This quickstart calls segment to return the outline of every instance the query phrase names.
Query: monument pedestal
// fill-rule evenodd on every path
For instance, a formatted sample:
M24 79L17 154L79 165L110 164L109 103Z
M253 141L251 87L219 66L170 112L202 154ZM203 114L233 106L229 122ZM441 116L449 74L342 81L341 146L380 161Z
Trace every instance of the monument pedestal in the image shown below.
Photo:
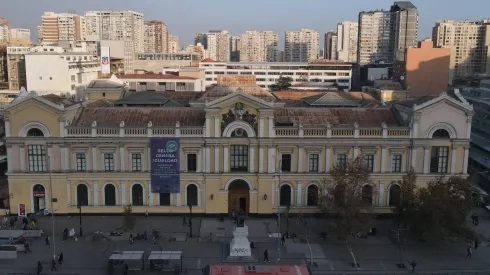
M248 227L244 223L243 226L238 226L234 228L233 234L233 238L229 245L224 244L223 256L223 262L249 262L251 263L258 262L258 258L255 252L254 254L250 245L250 241L248 239Z

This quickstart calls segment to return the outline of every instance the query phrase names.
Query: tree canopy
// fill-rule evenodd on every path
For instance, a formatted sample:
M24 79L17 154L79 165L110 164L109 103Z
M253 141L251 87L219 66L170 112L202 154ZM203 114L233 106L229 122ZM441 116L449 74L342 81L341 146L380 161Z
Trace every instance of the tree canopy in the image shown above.
M288 77L280 76L276 83L271 85L270 88L273 91L279 91L289 89L287 88L291 87L293 80L291 77Z

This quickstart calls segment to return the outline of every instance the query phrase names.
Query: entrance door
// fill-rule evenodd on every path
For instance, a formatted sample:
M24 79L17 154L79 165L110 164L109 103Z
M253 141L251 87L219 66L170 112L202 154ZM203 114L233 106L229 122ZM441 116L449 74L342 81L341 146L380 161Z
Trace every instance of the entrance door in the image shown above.
M228 211L230 215L234 210L236 214L242 209L245 214L249 214L249 187L247 183L241 180L237 180L230 184L228 191Z
M240 210L244 210L242 211L246 212L247 206L247 198L245 197L240 197L239 202L239 206Z

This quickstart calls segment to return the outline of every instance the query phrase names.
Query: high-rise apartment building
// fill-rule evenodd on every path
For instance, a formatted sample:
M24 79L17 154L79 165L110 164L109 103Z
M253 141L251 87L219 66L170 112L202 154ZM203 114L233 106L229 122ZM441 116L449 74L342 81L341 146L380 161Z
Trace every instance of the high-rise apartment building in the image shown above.
M7 48L7 60L8 70L9 86L9 90L18 91L23 87L27 88L26 70L25 61L25 54L27 54L31 51L31 47L9 46ZM46 66L46 64L43 65Z
M490 42L490 20L479 21L475 22L465 21L460 22L449 20L436 22L433 31L433 38L434 46L447 48L451 48L450 61L450 75L449 84L454 79L458 79L475 74L484 73L490 73L490 59L488 58Z
M332 48L333 37L338 35L337 34L335 31L334 31L332 30L326 33L325 32L324 47L324 58L328 60L332 60L332 51L337 49L333 47Z
M52 44L59 44L60 42L69 43L72 47L76 45L76 41L84 40L86 31L85 26L85 17L74 14L68 13L63 13L45 12L42 17L41 29L42 33L41 40L43 43Z
M240 36L240 42L239 46L240 56L240 61L259 62L274 62L277 60L278 42L278 35L271 31L247 31Z
M37 26L37 40L38 44L41 44L43 35L42 32L42 24L41 24Z
M11 38L14 39L23 39L27 41L30 41L30 29L21 29L17 28L15 29L11 29Z
M231 45L230 47L231 40L231 36L229 32L225 30L212 30L207 33L197 33L195 36L195 44L200 43L205 47L207 57L216 61L228 62L230 59Z
M166 24L160 21L144 21L144 49L145 53L168 53L168 32Z
M337 24L337 34L338 38L337 45L337 59L346 62L354 63L357 62L358 32L358 22L353 22L345 21Z
M168 52L171 53L177 53L180 51L179 40L178 36L170 34L168 34Z
M299 31L286 31L285 36L285 62L307 62L310 60L314 60L318 58L319 38L319 33L316 31L308 29L302 29Z
M135 52L144 52L144 23L143 14L133 11L125 10L127 11L89 11L85 13L86 23L86 30L87 40L106 40L133 41Z
M10 28L10 24L9 20L4 18L0 18L0 41L9 41L10 39L11 32Z
M232 38L231 36L230 47L230 61L235 62L240 61L240 36L233 36Z
M359 13L358 56L357 60L360 65L381 62L393 63L396 60L405 61L405 52L406 48L417 47L418 23L418 12L416 7L409 1L394 2L394 3L389 11L378 10L374 11L364 11Z

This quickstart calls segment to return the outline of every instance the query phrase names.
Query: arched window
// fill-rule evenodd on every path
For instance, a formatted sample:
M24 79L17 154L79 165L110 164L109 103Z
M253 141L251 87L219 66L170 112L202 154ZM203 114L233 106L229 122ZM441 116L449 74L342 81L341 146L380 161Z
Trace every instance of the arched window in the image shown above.
M388 201L389 206L395 206L399 205L400 201L401 190L400 186L396 184L392 184L389 191L389 203Z
M87 206L88 204L88 187L84 184L81 184L77 185L77 204L83 206Z
M318 186L317 186L313 184L307 187L307 206L317 206L318 204L318 197L319 193Z
M365 204L372 205L373 203L373 187L370 185L364 185L362 188L362 200L367 203Z
M189 184L186 189L186 191L187 205L198 206L198 189L196 185L194 184Z
M432 137L435 138L442 138L449 139L450 137L449 132L447 130L443 129L439 129L434 132Z
M335 204L339 206L343 204L344 204L345 198L345 186L341 185L337 185L335 188L334 193L334 200Z
M132 205L137 206L143 206L143 187L139 184L134 184L132 187Z
M112 184L106 184L104 188L104 193L105 205L108 206L115 206L116 204L116 189L114 185Z
M32 128L30 129L29 129L27 133L27 137L43 137L44 135L44 134L40 129L36 128Z
M280 187L280 206L291 206L291 188L289 185L285 184Z

